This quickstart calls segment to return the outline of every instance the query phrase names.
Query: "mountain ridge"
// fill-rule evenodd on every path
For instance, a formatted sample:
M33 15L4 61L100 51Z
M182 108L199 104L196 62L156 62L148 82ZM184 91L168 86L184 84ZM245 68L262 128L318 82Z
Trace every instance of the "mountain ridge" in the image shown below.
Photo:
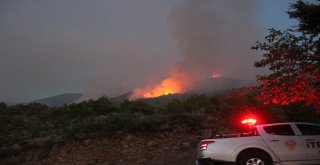
M65 104L69 104L73 103L79 99L83 95L80 93L64 93L62 94L61 94L44 98L31 101L31 103L38 103L43 104L49 106L61 106Z
M218 77L220 78L209 78L203 81L201 81L193 85L193 87L188 90L188 91L184 93L176 94L165 95L154 98L141 98L145 100L149 100L152 102L159 102L159 100L167 100L164 102L167 102L175 98L184 98L183 94L184 95L197 94L208 94L217 93L230 90L231 89L244 87L253 85L257 85L255 81L246 80L234 78L222 77ZM83 94L79 93L64 93L57 95L53 96L32 101L30 102L35 103L37 103L44 104L48 106L61 106L65 104L69 104L73 103L81 98ZM130 100L130 96L131 96L133 92L132 91L114 97L110 97L110 100L113 101L117 102L125 100Z

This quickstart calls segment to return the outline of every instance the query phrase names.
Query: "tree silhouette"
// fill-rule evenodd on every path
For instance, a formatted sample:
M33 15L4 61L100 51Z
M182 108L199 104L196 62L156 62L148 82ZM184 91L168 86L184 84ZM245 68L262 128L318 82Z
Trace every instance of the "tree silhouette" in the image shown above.
M255 67L266 67L272 72L268 75L263 75L257 76L259 93L258 97L263 100L265 104L273 103L276 104L287 105L294 102L303 102L305 105L320 108L320 42L319 38L320 26L320 5L305 3L301 1L298 1L291 5L291 9L288 13L291 19L292 18L298 19L300 25L284 31L273 29L269 29L269 33L265 38L265 42L257 42L253 49L259 50L263 52L263 58L259 61L255 62Z

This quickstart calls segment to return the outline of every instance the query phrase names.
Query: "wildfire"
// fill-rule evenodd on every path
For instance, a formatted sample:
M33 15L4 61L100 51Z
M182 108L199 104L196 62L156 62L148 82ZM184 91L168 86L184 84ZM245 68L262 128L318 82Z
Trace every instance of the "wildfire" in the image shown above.
M216 78L220 78L222 76L220 74L214 73L209 76L214 79Z
M149 91L144 92L143 96L146 98L157 97L163 95L165 95L177 93L181 92L181 87L178 82L173 79L169 77L161 82L160 84L155 86L154 88Z
M131 97L131 99L144 98L150 98L157 97L170 94L174 94L184 92L189 83L187 74L183 72L176 69L173 69L168 77L163 80L158 84L150 85L145 86L147 87L139 88L135 89Z

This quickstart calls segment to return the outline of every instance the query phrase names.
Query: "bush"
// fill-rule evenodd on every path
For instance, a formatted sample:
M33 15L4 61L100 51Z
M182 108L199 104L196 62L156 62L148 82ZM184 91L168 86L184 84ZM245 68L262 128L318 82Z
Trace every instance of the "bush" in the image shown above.
M23 149L21 145L17 144L13 144L15 145L7 146L8 147L2 146L0 149L0 157L3 157L15 155L19 154L22 150Z
M214 96L196 95L192 95L188 98L174 99L165 105L157 108L145 100L131 101L126 100L121 103L116 103L112 102L105 97L100 98L97 100L91 100L69 105L65 105L61 107L48 107L38 104L7 106L0 104L2 108L0 111L0 156L4 156L18 154L23 150L31 147L46 148L57 142L77 138L84 138L90 136L98 136L109 135L118 131L131 132L150 132L169 129L176 126L179 127L183 126L194 127L213 126L219 128L236 128L242 117L246 114L259 114L262 121L268 122L291 121L308 121L316 123L320 123L319 116L313 107L305 107L298 104L285 106L269 105L267 106L256 100L252 93L244 94L233 92L230 96L218 95ZM47 154L44 155L39 157L46 157Z

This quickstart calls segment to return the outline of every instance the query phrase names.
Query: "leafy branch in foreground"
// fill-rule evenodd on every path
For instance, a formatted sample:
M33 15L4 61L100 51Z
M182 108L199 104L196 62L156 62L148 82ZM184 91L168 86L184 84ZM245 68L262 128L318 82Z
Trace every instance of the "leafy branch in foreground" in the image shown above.
M320 18L320 5L310 4L306 4L301 1L298 1L292 5L292 11L288 12L291 18L296 18L300 21L299 28L295 29L289 29L284 31L273 29L269 29L269 33L265 38L265 42L257 42L255 46L251 48L264 52L263 57L260 61L255 62L255 67L266 67L272 72L267 75L261 75L257 77L259 83L258 86L260 92L258 96L266 104L272 103L276 104L285 105L296 102L302 102L308 106L313 106L319 109L320 105L320 42L319 38L320 26L320 21L309 21L312 20L316 20Z

